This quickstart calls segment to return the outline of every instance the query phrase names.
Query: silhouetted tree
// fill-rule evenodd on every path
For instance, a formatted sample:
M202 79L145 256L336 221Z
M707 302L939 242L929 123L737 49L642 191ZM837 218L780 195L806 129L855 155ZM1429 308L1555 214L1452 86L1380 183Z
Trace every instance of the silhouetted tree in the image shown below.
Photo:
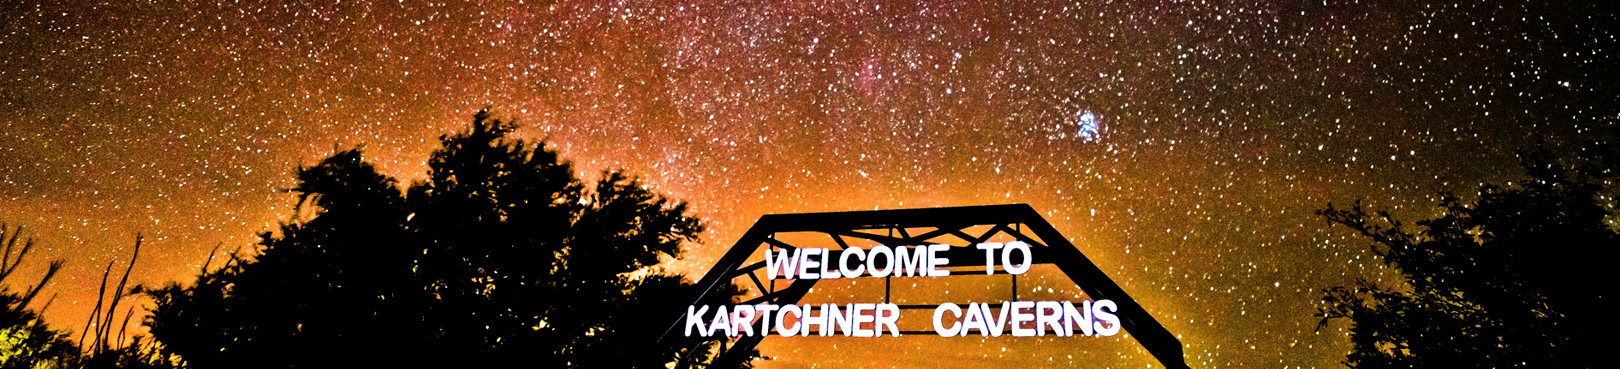
M430 156L428 177L402 192L394 179L381 174L355 150L343 151L297 173L300 206L313 206L313 217L286 222L278 234L264 233L263 252L250 262L232 258L222 269L204 272L191 287L172 285L153 292L157 307L147 323L155 337L192 367L403 366L525 365L546 367L657 366L674 361L683 347L649 347L642 343L660 324L649 324L639 311L666 307L689 283L656 268L664 258L680 258L682 244L696 241L703 227L682 202L670 202L623 172L609 171L589 190L557 152L508 137L515 127L484 112L475 115L470 131L441 137L442 147ZM718 304L733 296L714 296Z
M1348 318L1353 348L1345 363L1356 368L1461 367L1598 367L1599 335L1614 324L1604 313L1606 285L1604 254L1620 245L1620 235L1605 218L1613 215L1613 196L1605 196L1605 188L1617 175L1613 149L1589 144L1583 152L1590 159L1571 165L1562 164L1544 149L1519 155L1530 179L1507 186L1483 185L1476 204L1467 204L1448 194L1441 199L1442 217L1416 222L1417 228L1407 226L1382 211L1371 217L1359 203L1347 210L1329 206L1318 214L1361 233L1375 242L1374 252L1405 277L1401 285L1382 287L1361 279L1356 286L1328 288L1320 313L1324 326L1330 319Z
M262 237L265 250L250 264L233 257L219 270L203 271L193 286L183 288L175 283L152 292L156 307L146 322L167 351L180 354L193 367L288 367L324 356L328 365L355 364L411 349L387 346L409 336L411 326L403 324L400 295L410 295L412 279L404 227L403 198L393 179L379 174L371 164L362 161L358 149L337 153L313 167L298 169L300 206L314 206L318 215L304 222L297 219L281 226L279 235L266 232Z

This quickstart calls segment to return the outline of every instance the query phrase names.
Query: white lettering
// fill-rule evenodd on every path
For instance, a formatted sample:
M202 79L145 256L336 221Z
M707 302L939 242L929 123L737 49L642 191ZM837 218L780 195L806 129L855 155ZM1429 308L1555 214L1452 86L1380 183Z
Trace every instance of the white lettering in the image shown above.
M1030 248L1028 244L1020 241L1014 241L1006 244L1002 251L1002 261L1003 267L1007 272L1015 275L1022 274L1028 271L1032 265L1032 256ZM1020 252L1022 255L1023 264L1015 267L1012 263L1011 254L1015 250Z
M977 329L982 336L988 336L988 330L982 309L980 307L981 303L970 303L964 314L962 321L962 328L958 336L967 336L969 329Z
M895 253L891 248L885 245L877 245L867 252L866 268L870 273L872 277L879 278L887 277L895 271ZM879 254L884 255L885 263L886 267L880 271L877 267L876 261Z
M808 304L804 304L802 310L804 314L799 323L802 328L801 332L801 336L809 336L812 332L811 325L820 326L823 337L827 331L826 326L828 322L828 316L825 310L826 305L822 306L821 316L811 315L812 306Z
M819 267L820 263L815 260L814 255L821 255L826 249L816 248L808 248L803 250L799 255L799 276L803 279L817 279L818 274L813 273L815 267Z
M872 315L867 315L868 312L875 313L875 305L871 303L857 303L852 305L850 310L851 320L850 324L853 326L853 337L876 337L875 331L882 329L874 324L872 328L863 328L863 323L874 323L876 317Z
M728 337L733 337L736 335L730 322L730 315L727 308L723 305L717 307L715 315L710 324L708 333L704 336L713 336L718 330L725 330Z
M703 325L701 316L710 308L706 305L702 306L702 308L694 310L694 306L689 305L687 314L685 330L685 336L690 337L692 336L692 331L695 327L698 331L700 335L705 336L709 335L707 328Z
M936 244L928 246L929 261L928 270L928 276L933 277L942 277L950 275L950 271L945 269L940 269L949 264L948 258L938 256L939 253L948 251L951 246L944 244Z
M866 270L866 266L863 261L868 257L865 250L857 247L851 247L843 250L838 267L839 271L843 278L857 278ZM857 257L855 269L849 269L849 259L852 255Z
M896 266L895 276L927 276L927 270L924 265L927 261L928 256L924 247L914 247L900 246L894 248ZM912 256L908 258L908 249Z
M1055 301L1038 301L1035 307L1037 336L1043 336L1046 334L1048 325L1052 328L1054 333L1061 336L1064 330L1060 322L1062 319L1063 312L1059 303Z
M1112 336L1118 333L1121 328L1119 318L1112 312L1117 312L1117 306L1113 301L1106 299L1096 301L1093 305L1094 310L1093 315L1098 321L1094 322L1096 335L1105 336Z
M933 326L937 334L942 337L947 337L956 336L961 330L961 326L956 319L952 319L952 325L947 329L942 322L943 315L948 311L959 317L963 314L959 306L954 303L947 302L938 306L935 311L933 317Z
M874 326L875 336L882 336L883 327L887 327L892 337L900 337L901 334L897 326L897 321L900 314L900 310L897 304L887 303L882 304L877 304L876 309ZM883 313L890 313L886 315Z
M829 337L838 333L841 327L844 336L850 336L851 332L851 318L850 314L853 310L852 306L848 306L841 312L838 305L834 304L824 304L822 313L827 318L827 324L822 325L821 336L825 337Z
M733 308L731 323L732 327L732 332L739 336L753 336L752 322L756 315L754 307L749 305L738 305Z
M977 248L985 251L985 266L987 275L993 275L995 262L994 261L995 253L994 251L1003 247L1003 243L981 243L976 246Z
M1016 337L1034 337L1036 333L1034 328L1023 328L1023 322L1033 322L1036 316L1032 313L1028 313L1022 312L1026 309L1032 309L1034 306L1034 301L1015 301L1010 304L1012 309L1011 316L1011 322L1012 334Z
M998 317L990 321L990 317L994 316L990 312L988 303L980 304L982 312L986 318L986 322L990 327L990 335L993 337L998 337L1004 333L1005 326L1008 321L1010 311L1008 302L1004 301L1001 305Z
M837 269L831 269L833 266L833 259L831 250L822 249L822 259L820 265L820 279L839 279L841 276Z
M759 314L762 326L760 332L761 336L768 336L771 330L771 313L779 309L779 306L774 304L762 303L754 306L754 308Z
M776 279L777 277L779 268L784 279L793 279L796 271L798 270L797 265L801 256L801 250L795 248L790 252L786 249L782 249L774 259L767 249L766 261L766 271L768 279Z
M1083 336L1093 336L1092 311L1092 301L1087 300L1083 302L1082 308L1077 310L1073 303L1066 301L1063 302L1063 336L1072 336L1074 333L1074 328L1077 323L1080 328Z
M786 305L781 307L777 315L776 323L778 335L789 337L798 335L803 325L799 318L804 315L803 310L797 305ZM789 313L793 314L796 322L793 327L789 328L785 319Z

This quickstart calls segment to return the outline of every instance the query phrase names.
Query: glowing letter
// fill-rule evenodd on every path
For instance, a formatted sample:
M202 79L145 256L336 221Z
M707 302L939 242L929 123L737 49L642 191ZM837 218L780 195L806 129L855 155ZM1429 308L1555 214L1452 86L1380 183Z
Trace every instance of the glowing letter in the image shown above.
M933 277L942 277L950 275L950 271L941 268L949 263L948 258L938 257L939 253L948 251L951 246L944 244L937 244L928 246L929 263L928 268L928 276Z
M768 280L777 278L779 268L784 279L793 279L796 271L799 269L796 264L800 261L801 249L794 248L790 255L789 250L783 248L774 259L769 250L767 250L766 259L766 268Z
M988 329L982 311L979 307L981 303L970 303L969 308L965 310L962 322L962 327L958 336L967 336L969 329L978 329L982 336L988 336Z
M720 330L725 330L727 336L735 336L735 332L730 323L730 315L725 305L721 305L717 307L715 315L709 326L710 330L707 335L711 336Z
M1112 336L1118 333L1121 328L1119 319L1111 312L1117 312L1117 307L1115 303L1107 299L1104 299L1095 301L1093 315L1098 320L1095 324L1095 331L1097 335L1106 336ZM1105 308L1112 311L1104 311Z
M949 311L957 316L961 316L961 310L959 306L949 301L938 306L933 316L933 325L936 333L943 337L947 337L956 336L961 330L960 324L953 317L953 324L947 329L942 323L942 319L945 312Z
M1015 275L1024 273L1028 271L1032 265L1032 254L1028 244L1020 241L1014 241L1006 244L1002 251L1002 263L1004 268L1007 272ZM1019 251L1023 257L1023 264L1015 268L1012 264L1011 253L1015 250Z
M862 323L874 323L876 317L867 313L874 313L875 304L871 303L857 303L852 305L851 312L851 324L853 327L853 336L858 337L876 337L875 331L880 329L875 323L872 328L862 328Z
M1011 322L1012 334L1016 337L1032 337L1036 335L1035 329L1031 328L1024 328L1022 323L1033 321L1035 317L1033 313L1025 313L1023 309L1030 309L1034 307L1034 301L1015 301L1010 304L1012 309L1011 316Z
M1059 303L1055 301L1038 301L1035 309L1036 317L1036 327L1038 336L1044 336L1046 333L1046 327L1050 326L1056 335L1063 335L1064 330L1060 323L1063 312Z
M898 305L890 303L883 304L877 304L875 314L876 315L874 324L875 336L881 336L883 331L882 327L887 326L891 336L900 338L901 334L897 326L897 322L900 312ZM885 312L890 313L885 316Z
M1074 332L1075 323L1079 325L1081 330L1081 334L1085 336L1089 336L1093 335L1092 313L1092 303L1089 299L1083 302L1082 308L1077 310L1071 302L1067 301L1063 302L1063 321L1064 331L1063 336L1072 336Z
M753 336L753 320L757 315L753 306L747 305L738 305L733 308L731 324L733 325L732 331L739 336Z
M980 308L986 319L986 325L990 327L990 335L993 337L998 337L1003 334L1008 318L1010 310L1008 303L1004 301L1001 306L998 317L991 321L991 317L996 316L990 313L989 307L988 303L980 304Z
M761 336L768 336L771 330L771 313L779 309L779 306L774 304L762 303L754 306L754 308L759 314L762 324L761 330L760 332Z
M691 337L694 326L698 331L700 335L706 336L709 334L707 328L702 324L701 317L709 308L706 304L700 309L694 310L694 306L689 305L686 322L687 322L685 329L685 336Z
M822 326L821 336L828 337L838 333L840 327L846 337L850 335L851 331L851 321L849 313L853 311L853 306L846 306L845 310L841 313L837 304L824 304L822 313L826 320L826 324Z
M819 255L827 250L820 248L804 248L799 256L799 277L803 279L817 279L819 274L815 274L813 269L820 266L820 264L813 255Z
M993 275L994 261L994 251L1003 247L1003 243L981 243L977 245L977 249L985 250L985 259L986 275Z
M867 257L865 250L857 247L851 247L843 250L838 267L839 271L844 278L855 278L860 276L866 269L864 261ZM857 256L857 262L854 270L849 269L849 259L851 255Z
M781 336L789 337L798 335L802 327L802 321L796 322L792 328L788 328L785 319L789 313L793 314L796 321L805 314L798 305L787 305L781 307L776 319L777 333Z
M824 311L825 305L823 305L823 310L820 316L811 315L812 310L812 306L806 303L803 307L803 317L799 320L799 324L802 328L801 332L801 336L808 336L813 332L810 328L811 325L815 325L821 327L822 331L825 331L828 318L825 309Z
M822 254L822 259L820 265L820 279L836 279L840 278L840 273L835 269L831 269L833 260L832 250L823 249Z
M926 249L922 247L913 247L901 246L894 249L896 266L895 276L911 276L926 275L927 271L924 265L927 259ZM908 249L912 256L908 258Z
M889 276L895 269L895 255L892 249L885 245L875 245L868 253L866 261L867 265L867 269L870 273L872 277L881 278ZM876 260L878 254L884 254L886 262L886 267L880 271L877 267Z

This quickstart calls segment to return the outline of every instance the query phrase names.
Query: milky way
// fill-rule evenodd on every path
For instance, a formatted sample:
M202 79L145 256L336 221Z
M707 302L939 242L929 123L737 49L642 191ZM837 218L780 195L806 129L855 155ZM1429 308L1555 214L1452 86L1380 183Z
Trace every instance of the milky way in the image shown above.
M1336 367L1349 347L1342 321L1317 329L1320 289L1364 278L1391 284L1395 276L1368 251L1369 242L1312 214L1316 208L1358 200L1408 219L1431 216L1442 190L1470 198L1481 184L1518 180L1515 150L1542 143L1565 154L1617 123L1615 14L1594 5L1497 2L1311 1L1229 5L1183 1L983 2L928 1L722 2L687 1L426 3L417 1L50 4L6 4L0 55L0 221L22 225L44 247L18 275L38 276L47 259L66 258L69 266L47 292L60 295L45 313L52 323L77 330L91 310L102 268L127 261L136 233L147 237L132 281L151 284L190 280L210 257L252 248L261 233L292 217L291 171L341 149L358 146L385 171L408 181L421 178L437 136L465 128L473 113L488 106L523 125L518 136L549 142L590 179L613 167L637 172L656 190L690 202L711 228L671 270L700 275L758 216L770 213L1027 203L1041 212L1184 342L1191 366ZM1157 363L1123 334L1114 338L771 338L762 345L766 367L1044 365L1137 366ZM1019 284L1024 292L1076 298L1078 290L1056 275ZM830 297L861 288L824 288Z

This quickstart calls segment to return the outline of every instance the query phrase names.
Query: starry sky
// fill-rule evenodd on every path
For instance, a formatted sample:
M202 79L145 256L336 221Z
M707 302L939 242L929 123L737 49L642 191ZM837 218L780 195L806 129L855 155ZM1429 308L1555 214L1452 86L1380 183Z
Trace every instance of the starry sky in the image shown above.
M1451 191L1471 199L1480 184L1518 180L1515 150L1540 143L1569 154L1581 139L1600 140L1617 121L1615 12L1582 2L1531 5L1510 1L1266 1L1240 4L1200 1L477 1L26 2L0 4L0 218L41 243L9 288L42 274L47 259L66 259L67 268L44 293L58 295L45 314L52 324L78 331L91 311L102 268L127 265L136 234L146 237L131 283L161 284L192 279L208 259L252 248L261 233L292 216L292 170L356 145L387 173L407 181L422 178L438 136L467 128L473 113L486 107L522 125L518 137L549 141L590 181L604 169L627 168L662 193L689 202L710 228L670 270L698 276L761 214L1029 203L1180 338L1193 367L1241 366L1336 367L1349 347L1342 321L1316 331L1319 290L1363 278L1389 283L1396 277L1368 251L1369 242L1312 214L1315 209L1360 200L1408 219L1433 216L1438 192ZM1123 334L1112 338L771 338L761 344L766 368L1013 365L1137 367L1158 364ZM1018 286L1025 295L1084 300L1065 278L1037 269ZM818 290L832 298L868 290L855 284ZM918 293L992 288L988 285L922 286Z

